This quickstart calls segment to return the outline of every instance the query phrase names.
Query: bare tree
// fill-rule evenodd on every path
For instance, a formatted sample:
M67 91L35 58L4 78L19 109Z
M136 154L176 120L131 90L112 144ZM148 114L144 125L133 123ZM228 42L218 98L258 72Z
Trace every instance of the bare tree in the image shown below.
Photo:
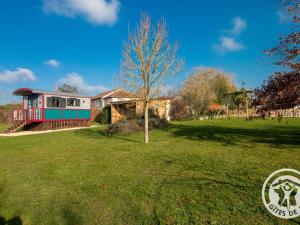
M156 26L152 25L150 16L144 13L134 33L129 31L128 41L124 44L124 48L122 58L122 68L119 80L121 82L121 86L135 95L137 101L141 101L143 105L144 121L144 139L145 143L149 143L148 130L148 115L149 105L153 99L159 97L165 82L167 78L177 73L183 65L183 61L177 57L178 48L178 44L169 44L168 37L167 25L164 19L161 19Z

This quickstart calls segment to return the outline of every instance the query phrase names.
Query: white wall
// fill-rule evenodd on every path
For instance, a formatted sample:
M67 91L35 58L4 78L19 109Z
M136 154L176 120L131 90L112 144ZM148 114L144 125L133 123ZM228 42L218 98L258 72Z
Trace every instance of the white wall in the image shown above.
M98 108L103 109L105 106L110 105L111 102L124 101L129 101L132 99L130 98L107 98L105 99L102 98L98 99L92 100L93 104L93 108Z
M38 108L42 108L43 100L42 99L42 95L39 95L38 98Z
M28 105L30 96L23 96L23 101L24 109L28 109ZM37 107L38 108L42 108L42 95L40 94L38 94L38 98L36 99Z
M28 96L23 96L23 105L24 109L27 109L28 107Z
M169 99L166 104L166 120L169 121L170 121L170 114L171 106L171 102Z
M101 99L94 99L96 100L92 100L92 107L95 108L101 108Z

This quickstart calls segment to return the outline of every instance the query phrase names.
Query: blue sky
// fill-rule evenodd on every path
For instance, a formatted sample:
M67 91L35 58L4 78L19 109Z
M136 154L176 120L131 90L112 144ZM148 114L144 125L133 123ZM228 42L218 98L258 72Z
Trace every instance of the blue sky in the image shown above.
M178 40L181 46L179 54L185 61L185 65L181 72L167 86L176 85L184 80L189 73L197 66L216 67L233 74L237 85L244 82L247 87L256 87L275 70L270 65L266 65L266 59L262 51L267 48L272 47L277 43L279 34L283 33L285 26L280 21L276 1L266 0L254 0L250 1L236 0L209 1L191 0L180 1L164 0L115 0L111 1L99 0L2 0L0 8L0 94L0 103L16 100L18 98L10 96L13 90L20 87L30 87L51 90L57 85L64 82L69 82L77 86L83 91L91 95L113 87L113 75L119 73L122 46L127 37L128 26L134 28L140 17L141 12L148 12L152 17L153 21L157 21L160 17L164 17L168 24L171 41Z

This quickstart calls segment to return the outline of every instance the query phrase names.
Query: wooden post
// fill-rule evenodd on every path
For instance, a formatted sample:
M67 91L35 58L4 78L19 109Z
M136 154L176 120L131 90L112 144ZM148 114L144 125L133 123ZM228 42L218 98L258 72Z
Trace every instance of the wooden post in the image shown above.
M246 116L247 120L249 117L248 104L248 98L246 95Z
M293 109L293 119L295 116L295 106Z
M227 103L226 108L227 119L228 117L229 119L229 107Z

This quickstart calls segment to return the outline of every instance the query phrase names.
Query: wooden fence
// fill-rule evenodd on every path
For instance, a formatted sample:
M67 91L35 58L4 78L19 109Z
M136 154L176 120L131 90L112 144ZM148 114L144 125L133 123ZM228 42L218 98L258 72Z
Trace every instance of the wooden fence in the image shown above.
M11 124L12 122L12 114L13 110L0 110L0 123L5 124Z
M285 110L282 110L270 111L269 114L270 117L279 117L277 116L288 117L286 118L291 117L300 118L300 109L289 109Z
M288 109L284 110L277 110L269 111L267 114L268 117L272 117L272 118L276 117L281 116L285 118L300 118L300 109ZM240 117L244 118L248 115L246 115L246 110L229 110L229 117ZM256 109L249 109L249 116L253 116L258 115L255 110Z

